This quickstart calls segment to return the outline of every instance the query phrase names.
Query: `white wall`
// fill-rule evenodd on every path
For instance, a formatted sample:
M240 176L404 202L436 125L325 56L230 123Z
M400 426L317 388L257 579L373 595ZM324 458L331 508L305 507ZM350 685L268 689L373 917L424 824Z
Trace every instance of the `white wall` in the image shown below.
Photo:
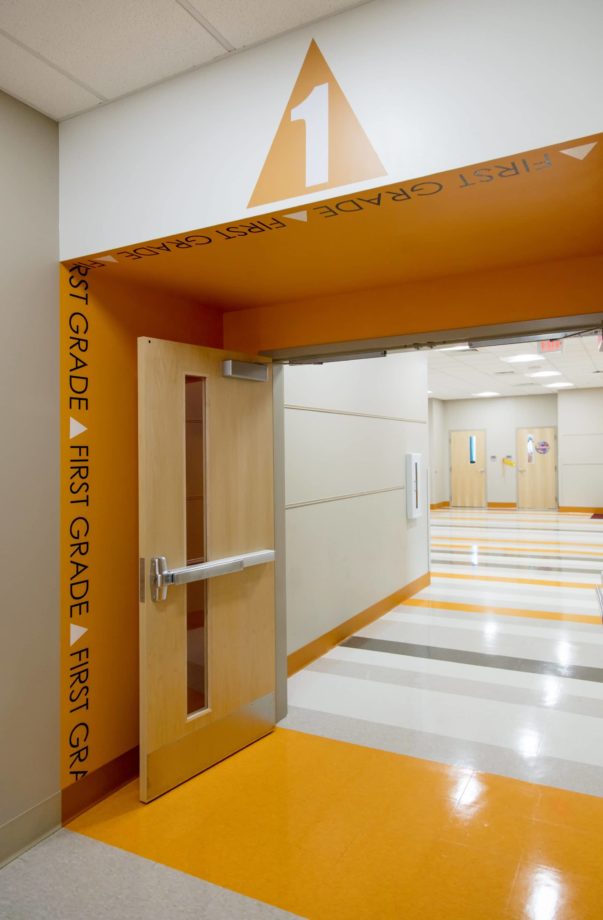
M56 123L0 92L0 259L2 330L0 341L0 430L2 434L2 473L0 480L2 587L2 636L0 652L0 863L60 823L59 738L58 436L58 282L56 262L58 255L58 135Z
M437 399L429 399L429 460L430 482L430 503L437 504L449 500L449 480L447 440L448 436L445 419L445 402Z
M427 456L427 384L425 355L415 354L360 361L285 368L285 454L288 653L296 650L428 572L427 517L407 523L405 500L405 453L415 451Z
M603 3L598 0L506 0L504 6L494 0L376 0L370 3L70 120L61 125L61 258L70 258L264 212L271 208L246 208L311 39L315 38L388 173L382 179L340 187L351 190L425 175L599 132L601 125ZM326 197L323 189L289 203Z
M503 466L502 458L509 455L516 459L516 429L524 427L557 426L557 395L551 395L442 401L443 413L433 418L440 422L440 432L436 434L435 444L443 440L445 461L444 473L440 478L439 501L450 500L449 449L449 433L454 430L478 429L486 431L487 502L516 503L516 467Z
M559 432L559 505L569 507L603 508L603 389L581 389L558 393Z

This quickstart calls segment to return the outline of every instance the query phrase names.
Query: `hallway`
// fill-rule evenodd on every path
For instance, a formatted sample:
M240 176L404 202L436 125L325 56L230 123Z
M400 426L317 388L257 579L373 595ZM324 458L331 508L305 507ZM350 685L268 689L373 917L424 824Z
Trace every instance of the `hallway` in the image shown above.
M603 524L587 515L502 511L491 512L448 510L431 513L432 584L301 672L290 680L288 727L423 758L586 793L603 796L603 633L595 586L600 583L603 566Z
M595 589L603 563L603 523L584 515L444 510L432 514L432 585L290 679L290 715L272 735L144 807L137 800L137 785L130 784L6 867L0 875L0 916L13 920L92 918L263 918L293 916L347 920L416 917L458 920L599 920L603 893L599 860L603 839L603 631Z

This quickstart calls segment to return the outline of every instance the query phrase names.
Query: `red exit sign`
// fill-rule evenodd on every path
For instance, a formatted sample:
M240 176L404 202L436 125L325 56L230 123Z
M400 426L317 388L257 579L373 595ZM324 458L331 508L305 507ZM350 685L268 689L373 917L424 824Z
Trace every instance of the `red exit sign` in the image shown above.
M558 352L562 351L563 342L561 338L556 340L548 340L539 342L539 353L547 353Z

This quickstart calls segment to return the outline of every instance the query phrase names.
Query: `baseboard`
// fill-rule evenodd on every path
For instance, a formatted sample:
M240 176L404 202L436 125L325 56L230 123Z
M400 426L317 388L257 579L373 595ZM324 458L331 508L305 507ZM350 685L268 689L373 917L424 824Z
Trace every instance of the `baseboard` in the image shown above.
M516 502L488 502L486 506L490 509L516 509L517 507Z
M0 827L0 868L60 828L61 820L61 796L59 792L6 823Z
M559 506L558 511L561 513L580 513L599 514L603 514L603 507L570 506Z
M326 653L359 630L363 628L427 586L431 583L431 573L427 573L385 598L349 619L330 631L321 636L289 655L287 660L289 677Z
M139 748L135 747L89 774L81 780L65 788L62 792L61 813L62 823L65 824L117 789L137 776L139 771Z
M443 502L434 503L430 504L430 508L431 510L435 510L443 508L447 508L451 505L449 501L441 501Z

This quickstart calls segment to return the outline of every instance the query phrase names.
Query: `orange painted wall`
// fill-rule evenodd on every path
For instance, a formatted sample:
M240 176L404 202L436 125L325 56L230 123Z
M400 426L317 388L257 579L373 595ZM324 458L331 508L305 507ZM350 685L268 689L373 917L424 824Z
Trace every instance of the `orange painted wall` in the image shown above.
M62 789L65 815L75 812L124 779L123 771L135 769L138 738L138 552L137 385L136 348L137 336L146 335L219 347L223 344L221 315L190 300L162 297L151 290L112 284L82 267L61 266L61 624ZM70 646L71 622L88 630ZM70 439L69 417L88 429Z
M603 280L600 210L603 147L596 136L590 139L593 150L586 160L567 155L564 144L465 170L471 181L457 171L377 192L362 192L362 208L349 197L314 203L296 217L280 211L257 220L202 230L61 266L61 371L62 785L65 817L71 816L135 772L138 729L137 337L142 335L239 350L246 353L601 312ZM87 553L71 545L70 526L81 515L77 529ZM77 379L87 402L78 403L69 369ZM69 416L86 428L70 439ZM86 631L70 638L71 623Z
M600 312L602 308L603 284L603 255L511 267L492 271L423 280L392 287L375 288L280 305L226 313L224 317L224 335L225 347L251 352L297 346L366 339L561 316Z

